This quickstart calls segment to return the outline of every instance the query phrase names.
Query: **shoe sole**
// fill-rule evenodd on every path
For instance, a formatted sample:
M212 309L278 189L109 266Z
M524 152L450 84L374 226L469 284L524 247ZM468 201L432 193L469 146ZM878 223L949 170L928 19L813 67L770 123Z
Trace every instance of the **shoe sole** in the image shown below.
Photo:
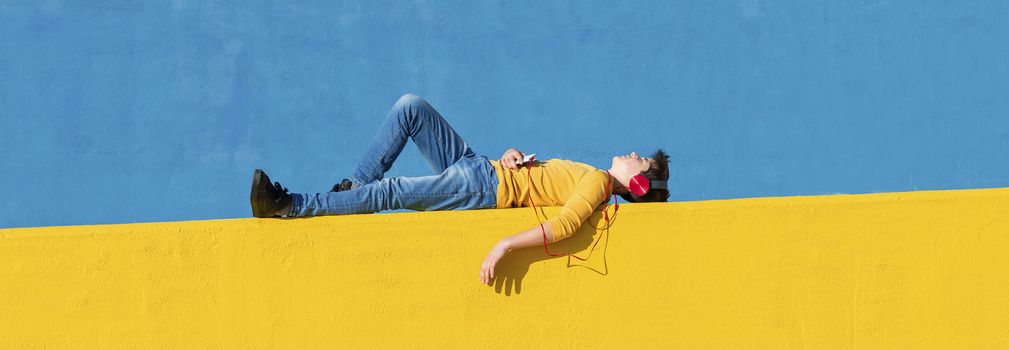
M266 215L258 208L257 202L259 201L257 188L259 188L263 178L264 172L260 169L255 169L253 176L252 187L250 193L250 202L253 212L253 216L259 218L263 218L272 217L272 215Z

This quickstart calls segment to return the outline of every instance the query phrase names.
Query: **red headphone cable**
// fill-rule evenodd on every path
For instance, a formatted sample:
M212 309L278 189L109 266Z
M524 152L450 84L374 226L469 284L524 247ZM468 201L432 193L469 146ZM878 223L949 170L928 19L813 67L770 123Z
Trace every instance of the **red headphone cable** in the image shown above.
M559 254L551 253L547 247L547 237L543 226L543 222L540 220L539 213L536 209L536 205L532 199L531 192L533 184L531 175L532 161L527 163L527 170L530 190L526 193L540 227L543 239L543 246L547 255L556 257L567 256L573 257L582 261L587 261L596 249L596 245L602 240L601 237L593 243L588 257L583 258L573 254ZM611 223L607 210L610 204L606 204L603 209L603 213L607 224L602 229L605 229L607 233ZM614 215L614 221L620 205L617 202L615 194L613 197ZM607 188L610 188L612 177L606 170L607 176ZM598 227L588 224L597 230L601 230ZM604 194L606 190L604 189Z

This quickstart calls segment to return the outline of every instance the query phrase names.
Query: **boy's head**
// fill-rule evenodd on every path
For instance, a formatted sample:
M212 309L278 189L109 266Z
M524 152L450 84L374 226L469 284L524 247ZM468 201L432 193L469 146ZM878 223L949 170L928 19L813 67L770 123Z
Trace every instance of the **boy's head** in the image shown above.
M668 171L668 156L662 149L658 149L650 158L641 158L634 152L625 156L617 156L613 158L612 171L632 176L637 175L643 175L651 181L658 180L667 181L669 176ZM641 196L636 196L630 193L620 193L621 197L629 202L665 202L668 198L670 192L666 189L653 188Z

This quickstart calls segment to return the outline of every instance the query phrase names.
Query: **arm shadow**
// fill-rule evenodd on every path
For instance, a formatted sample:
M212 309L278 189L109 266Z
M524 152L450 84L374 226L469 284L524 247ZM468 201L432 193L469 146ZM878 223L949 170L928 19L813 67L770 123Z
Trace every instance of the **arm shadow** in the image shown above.
M583 223L576 232L569 237L558 242L547 244L551 254L575 254L590 261L602 259L602 271L584 264L586 262L569 256L548 256L542 245L515 250L506 255L497 265L494 278L490 283L495 288L495 292L509 296L513 293L518 294L522 293L522 285L531 265L537 262L554 259L567 259L566 267L583 267L603 276L608 274L608 267L605 254L608 244L609 230L601 212L597 211ZM595 250L587 250L592 246ZM597 240L603 240L594 245ZM611 224L615 219L615 217L611 219Z

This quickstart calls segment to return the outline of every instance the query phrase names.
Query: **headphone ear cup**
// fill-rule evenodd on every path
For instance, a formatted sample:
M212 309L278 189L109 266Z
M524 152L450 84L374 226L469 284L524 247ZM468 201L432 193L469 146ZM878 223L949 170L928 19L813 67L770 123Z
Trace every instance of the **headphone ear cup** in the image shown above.
M630 179L628 189L630 193L636 196L641 196L645 194L649 191L650 187L650 180L643 175L636 175Z

